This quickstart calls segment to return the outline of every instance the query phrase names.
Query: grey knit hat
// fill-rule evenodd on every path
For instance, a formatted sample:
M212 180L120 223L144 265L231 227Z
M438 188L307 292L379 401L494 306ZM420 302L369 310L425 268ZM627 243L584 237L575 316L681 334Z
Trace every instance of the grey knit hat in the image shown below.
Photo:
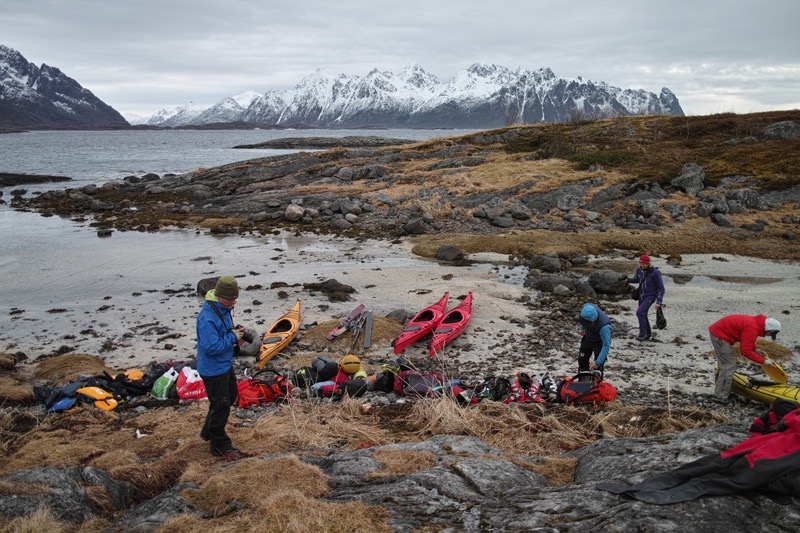
M224 275L219 278L215 286L214 294L218 298L223 298L231 300L239 298L239 289L238 284L234 277L229 275Z

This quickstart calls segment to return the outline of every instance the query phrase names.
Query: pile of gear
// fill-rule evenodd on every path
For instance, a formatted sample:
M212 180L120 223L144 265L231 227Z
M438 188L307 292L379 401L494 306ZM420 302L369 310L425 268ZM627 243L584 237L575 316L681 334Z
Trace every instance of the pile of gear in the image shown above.
M286 375L267 367L251 376L246 376L237 383L239 409L297 398L328 398L335 402L345 396L360 397L368 393L393 393L398 396L416 398L448 397L465 406L486 400L507 403L541 403L596 404L615 400L616 388L604 379L599 371L581 372L577 376L555 379L547 375L534 377L524 372L518 372L513 379L491 375L478 384L468 385L437 370L420 370L403 355L391 364L383 364L377 372L369 374L363 368L360 359L354 355L347 355L337 361L327 354L319 354L306 366ZM36 399L50 412L62 411L78 405L89 404L108 411L136 397L147 396L161 400L177 400L182 402L207 399L205 387L193 361L152 362L146 372L134 369L116 375L82 376L66 385L55 387L39 386L34 389Z

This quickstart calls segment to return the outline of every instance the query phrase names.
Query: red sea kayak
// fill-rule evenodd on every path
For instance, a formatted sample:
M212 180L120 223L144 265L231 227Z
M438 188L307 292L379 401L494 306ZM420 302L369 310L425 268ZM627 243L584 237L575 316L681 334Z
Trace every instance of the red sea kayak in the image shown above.
M432 339L429 345L430 355L433 356L445 346L463 332L469 322L472 312L472 292L470 291L465 299L456 307L446 313L439 324L434 330Z
M448 301L449 295L448 291L438 302L426 308L415 315L406 325L398 337L392 343L395 354L399 354L410 344L420 339L435 329L444 316Z

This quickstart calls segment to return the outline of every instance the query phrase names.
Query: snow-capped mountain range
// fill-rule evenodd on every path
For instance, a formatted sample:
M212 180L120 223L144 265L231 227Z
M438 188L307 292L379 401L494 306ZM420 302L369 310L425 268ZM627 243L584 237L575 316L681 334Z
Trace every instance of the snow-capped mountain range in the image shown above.
M40 67L28 62L19 52L0 44L0 126L6 126L27 128L40 127L127 127L128 123L118 112L103 102L73 79L65 75L57 68L44 64Z
M160 110L143 123L154 126L196 126L214 123L235 122L288 126L300 124L313 127L484 128L528 123L559 122L576 118L600 118L623 115L654 114L684 115L678 100L669 89L663 88L659 95L641 90L622 89L602 82L559 78L548 68L531 71L520 68L512 69L492 64L474 64L445 84L418 65L410 65L398 74L374 69L364 77L330 74L321 68L302 80L292 90L269 90L263 95L251 92L224 99L206 110L192 105Z
M532 70L476 63L444 83L415 63L396 73L374 69L365 76L333 75L321 68L304 78L291 90L267 90L264 94L251 91L225 98L210 107L190 103L182 106L160 110L148 118L128 117L130 123L161 127L187 127L237 123L241 124L335 128L380 127L409 128L454 128L477 129L511 125L599 118L624 115L655 114L684 115L678 100L669 89L663 88L659 95L641 90L622 89L602 82L559 78L548 68ZM0 124L22 127L69 126L92 127L127 127L128 123L120 114L57 69L46 65L38 68L13 49L0 45Z

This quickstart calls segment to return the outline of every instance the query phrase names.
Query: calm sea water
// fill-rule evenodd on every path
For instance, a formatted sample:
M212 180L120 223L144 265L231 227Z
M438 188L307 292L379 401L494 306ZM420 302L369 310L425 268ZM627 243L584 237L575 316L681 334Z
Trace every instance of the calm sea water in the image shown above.
M0 172L53 175L70 177L75 181L69 184L30 186L25 188L32 191L51 189L55 187L77 187L89 183L98 183L151 172L161 175L168 173L186 173L201 167L212 167L248 159L292 153L287 150L233 149L236 145L255 144L285 137L339 137L365 135L416 140L467 134L472 130L243 130L203 131L183 130L147 131L40 131L18 134L0 134Z

